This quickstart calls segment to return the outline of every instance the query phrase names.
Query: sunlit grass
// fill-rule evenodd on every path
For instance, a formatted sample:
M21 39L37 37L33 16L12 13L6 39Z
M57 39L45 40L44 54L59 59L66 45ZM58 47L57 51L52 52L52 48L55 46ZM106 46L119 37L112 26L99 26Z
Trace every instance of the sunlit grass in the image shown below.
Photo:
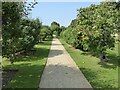
M107 55L108 63L107 61L106 65L104 65L100 63L100 59L89 54L87 55L88 54L84 54L84 52L80 50L76 49L74 49L74 48L70 46L62 40L60 40L64 46L65 48L68 52L72 58L73 58L77 65L83 73L88 80L94 89L95 88L102 88L101 90L103 90L103 88L114 88L118 88L118 59L119 61L118 52L118 47L117 44L114 50L107 50Z
M34 55L28 56L22 56L22 55L17 58L13 65L12 66L8 60L4 60L4 58L2 64L4 68L5 69L18 69L18 71L16 75L12 80L7 86L7 88L35 88L37 89L39 85L40 81L40 78L44 69L45 65L48 55L51 44L51 41L45 41L45 42L37 44L35 47L36 51L37 50Z

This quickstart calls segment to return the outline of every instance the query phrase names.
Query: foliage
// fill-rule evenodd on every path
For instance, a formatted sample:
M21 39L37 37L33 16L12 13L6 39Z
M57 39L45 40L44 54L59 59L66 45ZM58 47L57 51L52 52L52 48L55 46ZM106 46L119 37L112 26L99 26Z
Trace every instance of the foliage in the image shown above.
M69 44L74 45L75 41L75 38L76 34L73 34L73 31L71 27L69 27L64 31L62 32L61 37L64 38L65 41Z
M66 29L66 27L65 26L61 26L60 28L61 30L59 36L62 36L62 34Z
M113 31L115 28L115 23L114 23L116 19L115 15L112 15L116 12L110 9L114 8L109 5L110 4L105 3L101 3L101 4L97 6L93 5L92 4L89 8L85 8L80 10L80 14L78 14L79 19L79 23L81 23L80 25L82 26L83 25L85 32L82 34L86 36L83 36L85 40L84 40L86 45L87 44L89 48L88 49L95 51L102 52L104 50L106 51L107 48L110 48L114 46L114 39L111 35L116 33ZM84 20L82 23L82 18L84 18ZM94 45L94 50L93 48Z
M61 31L63 31L67 28L65 26L61 26Z
M47 37L48 36L52 37L52 31L50 27L46 25L43 25L41 29L40 36L41 41L45 40Z
M117 24L118 34L118 42L119 40L118 44L118 48L119 55L120 57L120 17L119 19L120 15L120 12L119 14L120 10L120 0L118 0L117 5L116 3L116 8L118 11L118 21L117 19L118 23L117 21L118 26Z
M114 36L117 32L118 31L117 26L118 12L116 8L116 3L112 2L102 2L98 5L92 5L86 8L82 8L78 9L78 13L77 18L73 20L68 28L72 27L70 28L72 28L68 33L68 29L66 29L63 33L63 37L66 41L67 42L72 45L76 48L78 48L82 50L91 52L96 53L102 53L106 52L106 49L111 48L111 50L114 46L115 42L115 38ZM74 39L72 39L73 38L74 36ZM72 40L71 42L71 38ZM71 33L73 34L70 34Z
M57 37L60 36L60 31L61 33L60 25L56 22L54 21L51 23L51 27L52 33L56 35Z
M39 34L40 36L40 30L42 25L40 21L39 20L39 19L34 20L26 19L21 19L20 25L21 24L19 29L21 30L21 37L19 39L19 49L21 50L25 50L25 51L30 49L33 48L34 45L39 42L39 36L40 38Z
M20 49L18 47L20 43L19 42L19 37L20 39L23 33L21 32L23 31L18 28L20 26L20 22L22 17L26 17L28 14L29 10L25 9L28 8L26 7L33 8L29 6L25 6L25 3L21 2L2 2L2 39L3 37L2 43L3 41L2 46L2 56L5 57L9 58L11 60L15 59L15 55L16 57L15 53ZM34 4L34 5L37 3L33 3L30 5Z
M19 25L20 18L22 17L23 13L23 9L22 4L24 3L14 2L3 2L2 5L2 36L3 40L2 47L2 53L3 57L6 56L4 57L14 58L14 56L16 49L16 45L18 40L18 36L19 37L21 36L17 33L20 33L19 29L18 31L17 28Z

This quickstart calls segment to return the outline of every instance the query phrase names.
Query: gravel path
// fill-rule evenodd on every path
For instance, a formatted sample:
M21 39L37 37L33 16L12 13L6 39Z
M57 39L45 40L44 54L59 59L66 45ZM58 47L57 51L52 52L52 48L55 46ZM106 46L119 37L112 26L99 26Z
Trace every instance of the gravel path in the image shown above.
M39 85L40 88L92 88L91 86L82 73L79 69L78 67L70 56L64 48L63 46L57 38L54 38L52 42L52 44L49 54L46 66L42 75L40 84Z

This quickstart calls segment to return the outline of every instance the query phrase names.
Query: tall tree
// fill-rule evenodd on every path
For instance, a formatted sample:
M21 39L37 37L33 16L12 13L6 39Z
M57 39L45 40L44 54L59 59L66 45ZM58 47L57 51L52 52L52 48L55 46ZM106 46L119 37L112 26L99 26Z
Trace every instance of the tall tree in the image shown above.
M18 49L17 47L19 43L18 42L18 41L21 36L22 30L19 30L20 22L21 18L27 16L29 11L29 10L26 11L27 6L25 6L25 3L21 2L2 2L2 39L3 37L2 44L2 56L5 57L9 58L11 61L12 63L14 58L15 60L15 54ZM32 8L31 6L30 8Z
M51 27L52 33L56 34L56 36L59 36L61 29L60 31L60 26L57 22L53 21L51 24Z
M109 2L103 2L99 5L92 5L90 6L91 7L85 8L82 10L80 10L80 14L78 15L80 19L79 18L79 23L81 23L80 26L81 24L84 28L84 32L83 33L84 37L82 42L86 44L88 49L91 51L101 53L100 56L103 57L105 56L106 58L105 53L107 48L111 48L114 47L115 41L114 37L111 35L114 35L116 32L116 24L117 26L116 22L117 18L116 13L117 13L115 9L114 11L115 4L111 2L107 3ZM81 20L83 19L84 21Z
M2 5L2 36L3 40L2 53L3 57L6 56L4 57L9 57L11 61L13 59L14 59L16 49L16 45L19 35L18 33L20 33L19 29L18 31L17 28L19 25L20 18L22 17L23 13L23 3L17 2L3 2Z

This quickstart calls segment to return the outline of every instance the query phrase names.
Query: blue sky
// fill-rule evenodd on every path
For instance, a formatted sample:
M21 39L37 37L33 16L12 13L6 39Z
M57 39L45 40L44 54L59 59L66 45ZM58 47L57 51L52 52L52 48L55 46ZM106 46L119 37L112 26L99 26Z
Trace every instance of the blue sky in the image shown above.
M62 25L64 26L68 26L71 22L72 20L76 18L77 13L77 9L81 8L82 7L87 7L92 4L99 4L99 2L39 2L32 11L30 17L35 18L39 18L42 22L43 25L48 25L52 24L50 23L54 21L58 22L62 27Z

